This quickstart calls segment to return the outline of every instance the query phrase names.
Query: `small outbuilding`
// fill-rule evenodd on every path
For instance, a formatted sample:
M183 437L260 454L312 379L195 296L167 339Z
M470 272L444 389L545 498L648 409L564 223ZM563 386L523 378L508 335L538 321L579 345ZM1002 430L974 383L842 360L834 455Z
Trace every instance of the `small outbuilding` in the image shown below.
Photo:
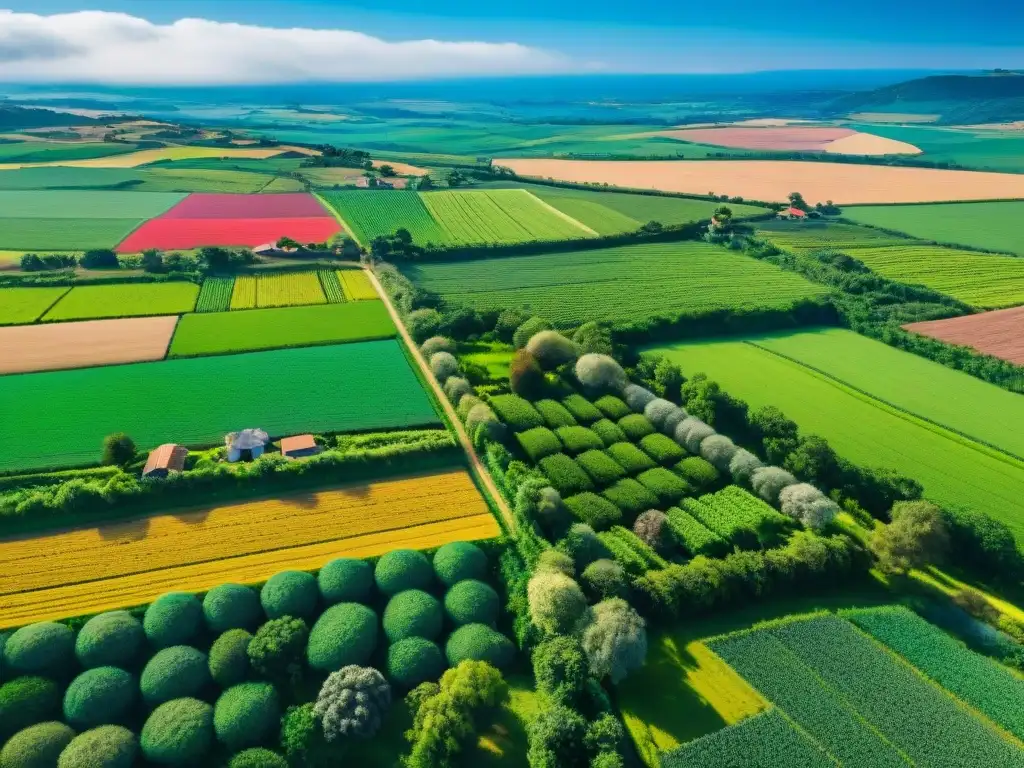
M245 429L238 432L232 432L225 436L225 444L227 451L227 461L236 462L245 458L255 459L262 455L269 440L269 436L265 431L258 429Z
M164 479L172 472L182 472L189 451L183 446L176 444L164 444L151 451L142 473L143 478Z
M807 218L807 214L802 210L794 207L790 207L779 212L778 218L782 219L797 220L804 220Z
M321 450L310 433L302 435L294 436L283 438L280 442L281 455L290 459L302 458L312 456L318 454Z

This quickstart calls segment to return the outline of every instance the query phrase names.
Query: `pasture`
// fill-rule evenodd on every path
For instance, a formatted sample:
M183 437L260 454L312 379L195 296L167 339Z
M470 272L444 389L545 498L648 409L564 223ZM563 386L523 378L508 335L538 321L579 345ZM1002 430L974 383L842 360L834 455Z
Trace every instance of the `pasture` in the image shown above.
M869 131L877 135L914 144L924 152L923 158L930 161L954 163L962 167L1016 173L1024 172L1024 137L1019 132L995 130L966 126L953 128L942 126L911 125L875 125L867 126L851 125L850 127Z
M15 325L35 322L63 296L70 290L65 287L49 287L4 288L0 287L0 325Z
M859 248L892 246L910 244L907 238L897 235L892 235L869 228L838 223L766 221L758 223L755 233L757 237L767 240L782 250L802 255L822 250L833 250L846 251Z
M200 287L190 282L167 282L163 283L119 283L99 285L76 285L42 317L42 322L179 314L193 311Z
M305 218L205 219L172 219L158 218L147 221L118 244L116 250L122 253L132 253L154 248L162 250L185 250L207 246L218 246L251 247L274 242L285 235L303 243L328 241L341 230L337 220L329 215Z
M918 480L924 487L924 496L940 504L964 505L1001 520L1009 526L1019 541L1024 542L1024 520L1019 501L1024 493L1024 463L924 421L809 368L741 340L681 343L650 348L645 351L663 354L679 364L688 377L702 371L731 394L748 402L752 408L774 404L798 424L803 434L819 434L826 438L838 454L860 465L890 468ZM1000 421L999 412L990 410L990 419Z
M500 244L534 241L546 241L581 238L595 234L567 216L552 209L524 190L495 190L491 191L453 191L425 192L421 196L426 207L453 245L469 245L489 243Z
M340 216L355 238L366 247L375 237L393 235L398 228L407 228L416 244L446 244L449 240L423 203L420 195L410 192L391 190L322 192L321 196Z
M596 319L622 323L640 323L652 318L670 318L728 308L788 307L797 301L822 295L824 291L798 276L724 248L699 242L636 245L590 251L509 257L503 259L415 264L402 269L418 286L438 294L448 303L483 309L525 308L563 328Z
M0 191L0 214L3 218L82 219L145 219L158 216L168 211L185 198L183 194L167 193L78 190L20 190L16 191Z
M28 252L37 251L77 251L95 249L111 249L136 229L143 221L138 219L44 218L33 217L29 218L0 218L0 248Z
M45 324L0 328L0 374L53 370L157 360L165 356L178 320L176 315L143 318L104 320Z
M1024 230L1017 223L1024 219L1024 201L892 206L851 207L843 211L843 217L859 223L905 233L913 237L945 244L955 244L968 248L979 248L1024 256Z
M438 424L437 415L397 342L389 340L198 358L0 377L0 421L6 426L0 435L0 470L45 468L96 463L100 459L103 437L114 432L127 432L142 450L170 441L203 447L219 443L227 432L257 426L275 437L298 432L336 432Z
M205 159L262 159L271 158L294 148L287 147L245 149L241 148L189 146L172 146L134 151L134 145L84 144L66 147L66 151L48 150L43 154L32 155L28 160L24 154L15 160L16 155L0 156L0 170L23 167L53 166L60 165L89 168L133 168L160 162ZM108 148L106 152L93 147ZM112 146L116 151L108 151Z
M491 538L500 533L496 522L467 472L460 469L297 495L218 506L26 538L0 540L0 561L4 566L0 581L0 627L142 604L169 590L202 592L223 582L258 583L284 569L316 569L338 556L371 557L398 547L425 549L451 541Z
M74 161L109 158L119 155L128 154L135 150L135 145L100 142L67 143L35 141L0 143L0 165L19 163L42 163Z
M1024 306L1009 309L1000 310L954 318L908 324L904 326L906 330L953 344L969 346L984 354L991 355L1024 366Z
M214 312L185 315L180 321L169 351L169 357L181 357L381 339L395 337L396 329L381 301L364 301L347 303L227 312ZM0 334L0 350L3 343Z
M86 168L62 166L44 166L0 171L0 190L70 190L122 191L153 193L217 192L224 193L258 193L272 183L291 185L291 189L279 189L276 191L302 191L302 186L297 180L279 177L267 173L221 169L193 169L159 166L139 168Z

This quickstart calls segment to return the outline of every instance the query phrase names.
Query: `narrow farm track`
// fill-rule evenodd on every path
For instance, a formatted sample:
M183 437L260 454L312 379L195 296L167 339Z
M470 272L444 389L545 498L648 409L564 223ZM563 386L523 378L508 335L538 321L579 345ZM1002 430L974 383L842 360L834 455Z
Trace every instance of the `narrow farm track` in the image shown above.
M477 453L458 415L434 377L418 346L412 338L386 292L371 269L365 269L367 275L390 314L400 335L445 412L469 460L473 474L484 486L502 515L509 531L514 533L516 526L512 512Z

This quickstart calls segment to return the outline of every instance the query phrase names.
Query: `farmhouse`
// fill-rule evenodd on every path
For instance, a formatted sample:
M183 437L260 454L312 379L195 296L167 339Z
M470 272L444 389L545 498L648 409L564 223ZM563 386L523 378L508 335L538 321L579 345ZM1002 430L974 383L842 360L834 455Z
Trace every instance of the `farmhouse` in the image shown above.
M141 477L159 479L165 478L172 472L181 472L184 468L184 464L189 452L184 446L176 444L164 444L150 452Z
M794 207L791 207L779 212L778 218L792 220L804 220L807 216L806 212Z
M236 462L242 459L247 454L251 459L255 459L262 455L270 438L265 431L258 429L245 429L239 432L232 432L225 436L225 445L227 449L227 458L229 462Z
M321 450L310 433L301 435L283 438L280 442L281 455L291 459L302 458L318 454Z

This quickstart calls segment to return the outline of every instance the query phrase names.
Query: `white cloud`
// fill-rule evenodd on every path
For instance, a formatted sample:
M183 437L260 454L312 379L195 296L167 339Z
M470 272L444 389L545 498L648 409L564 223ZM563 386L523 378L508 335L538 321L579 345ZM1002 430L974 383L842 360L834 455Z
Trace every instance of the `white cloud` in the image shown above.
M532 74L575 71L577 65L562 56L515 43L451 42L432 40L388 41L353 31L331 29L271 28L188 18L162 26L128 14L90 11L45 16L0 10L0 82L71 82L131 84L200 84L271 83L309 81L369 81L434 77Z

